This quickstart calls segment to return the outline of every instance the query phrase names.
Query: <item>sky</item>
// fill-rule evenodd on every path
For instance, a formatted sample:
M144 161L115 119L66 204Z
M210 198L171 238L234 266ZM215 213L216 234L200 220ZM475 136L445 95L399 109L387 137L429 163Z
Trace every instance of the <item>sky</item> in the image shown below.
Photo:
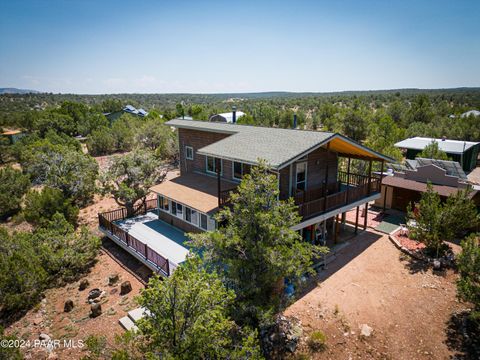
M216 1L150 0L0 0L0 87L15 87L58 93L100 94L105 93L209 93L279 91L316 92L410 88L480 87L480 0L398 0L262 1L239 0Z

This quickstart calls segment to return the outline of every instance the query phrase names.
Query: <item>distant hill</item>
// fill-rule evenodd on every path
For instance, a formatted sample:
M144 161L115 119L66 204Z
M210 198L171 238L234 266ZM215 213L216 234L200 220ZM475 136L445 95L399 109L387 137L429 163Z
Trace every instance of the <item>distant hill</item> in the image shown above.
M27 89L9 88L0 88L0 94L20 94L35 93L39 93L39 91Z

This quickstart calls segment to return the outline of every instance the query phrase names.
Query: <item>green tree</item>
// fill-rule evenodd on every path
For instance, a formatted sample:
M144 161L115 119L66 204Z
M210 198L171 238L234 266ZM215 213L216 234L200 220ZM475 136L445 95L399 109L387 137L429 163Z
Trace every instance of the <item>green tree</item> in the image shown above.
M134 215L134 206L140 200L144 203L147 195L150 191L149 189L154 185L162 182L165 178L168 170L166 166L150 152L144 150L138 149L128 154L120 156L115 156L112 164L102 178L103 188L104 193L111 194L119 205L125 207L129 216Z
M47 278L47 274L43 267L30 233L16 233L10 236L5 228L0 227L0 315L2 318L16 313L36 303L39 299L45 287L45 282Z
M77 204L85 204L91 199L96 189L95 182L98 175L98 165L96 161L89 156L62 145L54 145L47 141L41 141L33 144L26 148L22 153L22 165L24 172L30 175L33 183L60 189L66 198L71 198Z
M147 358L159 354L168 359L237 359L241 358L256 359L261 358L258 344L253 337L247 337L247 341L234 341L234 334L239 332L235 324L228 316L228 311L234 300L235 295L232 290L227 290L218 276L215 272L208 272L202 265L198 257L192 257L175 270L171 277L162 280L157 277L151 279L147 288L143 290L139 300L140 305L148 309L149 315L139 322L139 331L147 338Z
M293 280L310 271L313 257L320 254L322 249L302 240L301 235L290 228L301 221L292 199L285 202L278 200L279 191L276 177L268 169L263 162L260 166L253 168L251 174L245 175L236 192L231 195L232 210L227 208L221 211L216 220L227 225L219 227L216 231L199 234L192 234L192 245L202 251L207 262L215 267L237 294L235 316L243 322L257 327L265 316L272 315L278 310L284 295L282 289L285 277Z
M439 149L439 144L434 139L432 142L423 149L423 151L418 154L417 157L422 158L432 159L445 160L450 160L447 154L443 151Z
M74 225L76 224L79 211L78 207L73 205L70 199L65 198L61 190L48 187L44 187L41 191L31 190L27 193L23 212L25 220L37 226L43 226L49 223L53 219L55 214L59 213L63 215L68 222Z
M30 181L28 175L23 175L21 171L8 166L0 169L0 219L10 215L11 215L20 210L21 201L23 196L27 191L30 186Z
M24 358L22 355L19 347L0 346L0 358L6 360L23 360ZM3 327L0 326L0 343L5 340L8 341L12 341L19 340L14 336L9 336L5 335Z
M106 127L101 127L91 132L87 140L87 147L90 154L94 156L110 154L116 151L116 140L110 128Z
M178 151L176 140L177 137L175 132L171 130L171 128L156 120L148 120L138 131L135 138L136 144L140 147L150 150L155 151L158 156L165 159L175 157L175 155Z
M414 237L426 245L428 251L437 257L442 254L446 247L444 243L445 240L450 241L467 230L475 226L478 222L478 215L474 203L469 197L470 189L460 191L455 195L451 195L443 204L438 193L434 191L432 184L428 183L426 192L422 194L421 199L414 210L409 209L408 216L416 220L416 225L409 228Z
M461 242L462 251L457 260L458 269L460 273L460 277L457 282L457 289L459 297L463 300L471 302L474 306L474 311L470 317L480 324L480 234L472 234Z
M366 145L383 154L398 160L402 159L402 154L400 150L393 145L403 137L403 132L395 123L389 115L380 115L370 124Z

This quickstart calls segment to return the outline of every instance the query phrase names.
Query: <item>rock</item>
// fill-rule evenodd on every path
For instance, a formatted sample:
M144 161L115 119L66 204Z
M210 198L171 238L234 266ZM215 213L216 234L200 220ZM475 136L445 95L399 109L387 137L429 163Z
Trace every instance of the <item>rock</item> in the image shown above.
M115 285L119 280L119 275L117 273L109 275L108 280L108 285L111 286Z
M93 318L100 316L102 313L101 304L97 303L93 304L92 303L91 308L90 317Z
M70 299L66 301L64 305L64 312L69 312L73 309L74 305L73 300Z
M442 264L440 260L438 259L434 259L433 262L433 269L436 270L441 270L442 266Z
M366 324L362 324L360 327L360 335L364 337L370 337L372 335L373 329L374 328L372 328Z
M84 290L89 286L89 282L88 279L84 279L80 281L79 287L79 291L83 291Z
M33 318L33 323L35 326L40 325L43 321L43 319L40 315L38 318L37 316L34 320Z
M101 299L102 297L102 299L106 297L107 295L106 291L102 291L100 297Z
M42 333L39 335L39 339L43 341L50 341L50 339L51 339L49 335L44 333Z
M125 281L121 283L121 286L120 295L124 295L127 294L132 291L132 287L130 282L129 281Z
M89 300L93 299L98 298L101 294L102 293L100 289L96 288L94 289L93 289L89 292L88 297L87 299Z

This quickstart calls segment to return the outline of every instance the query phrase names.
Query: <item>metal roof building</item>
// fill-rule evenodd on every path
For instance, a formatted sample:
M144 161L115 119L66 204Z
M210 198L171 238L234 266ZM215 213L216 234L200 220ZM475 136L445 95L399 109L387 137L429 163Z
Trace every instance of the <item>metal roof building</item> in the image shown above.
M468 172L475 168L477 159L480 149L480 143L467 141L418 137L406 139L395 144L396 147L406 150L406 159L414 160L418 155L421 152L429 145L433 142L437 143L440 150L445 152L452 160L460 163L464 171Z

